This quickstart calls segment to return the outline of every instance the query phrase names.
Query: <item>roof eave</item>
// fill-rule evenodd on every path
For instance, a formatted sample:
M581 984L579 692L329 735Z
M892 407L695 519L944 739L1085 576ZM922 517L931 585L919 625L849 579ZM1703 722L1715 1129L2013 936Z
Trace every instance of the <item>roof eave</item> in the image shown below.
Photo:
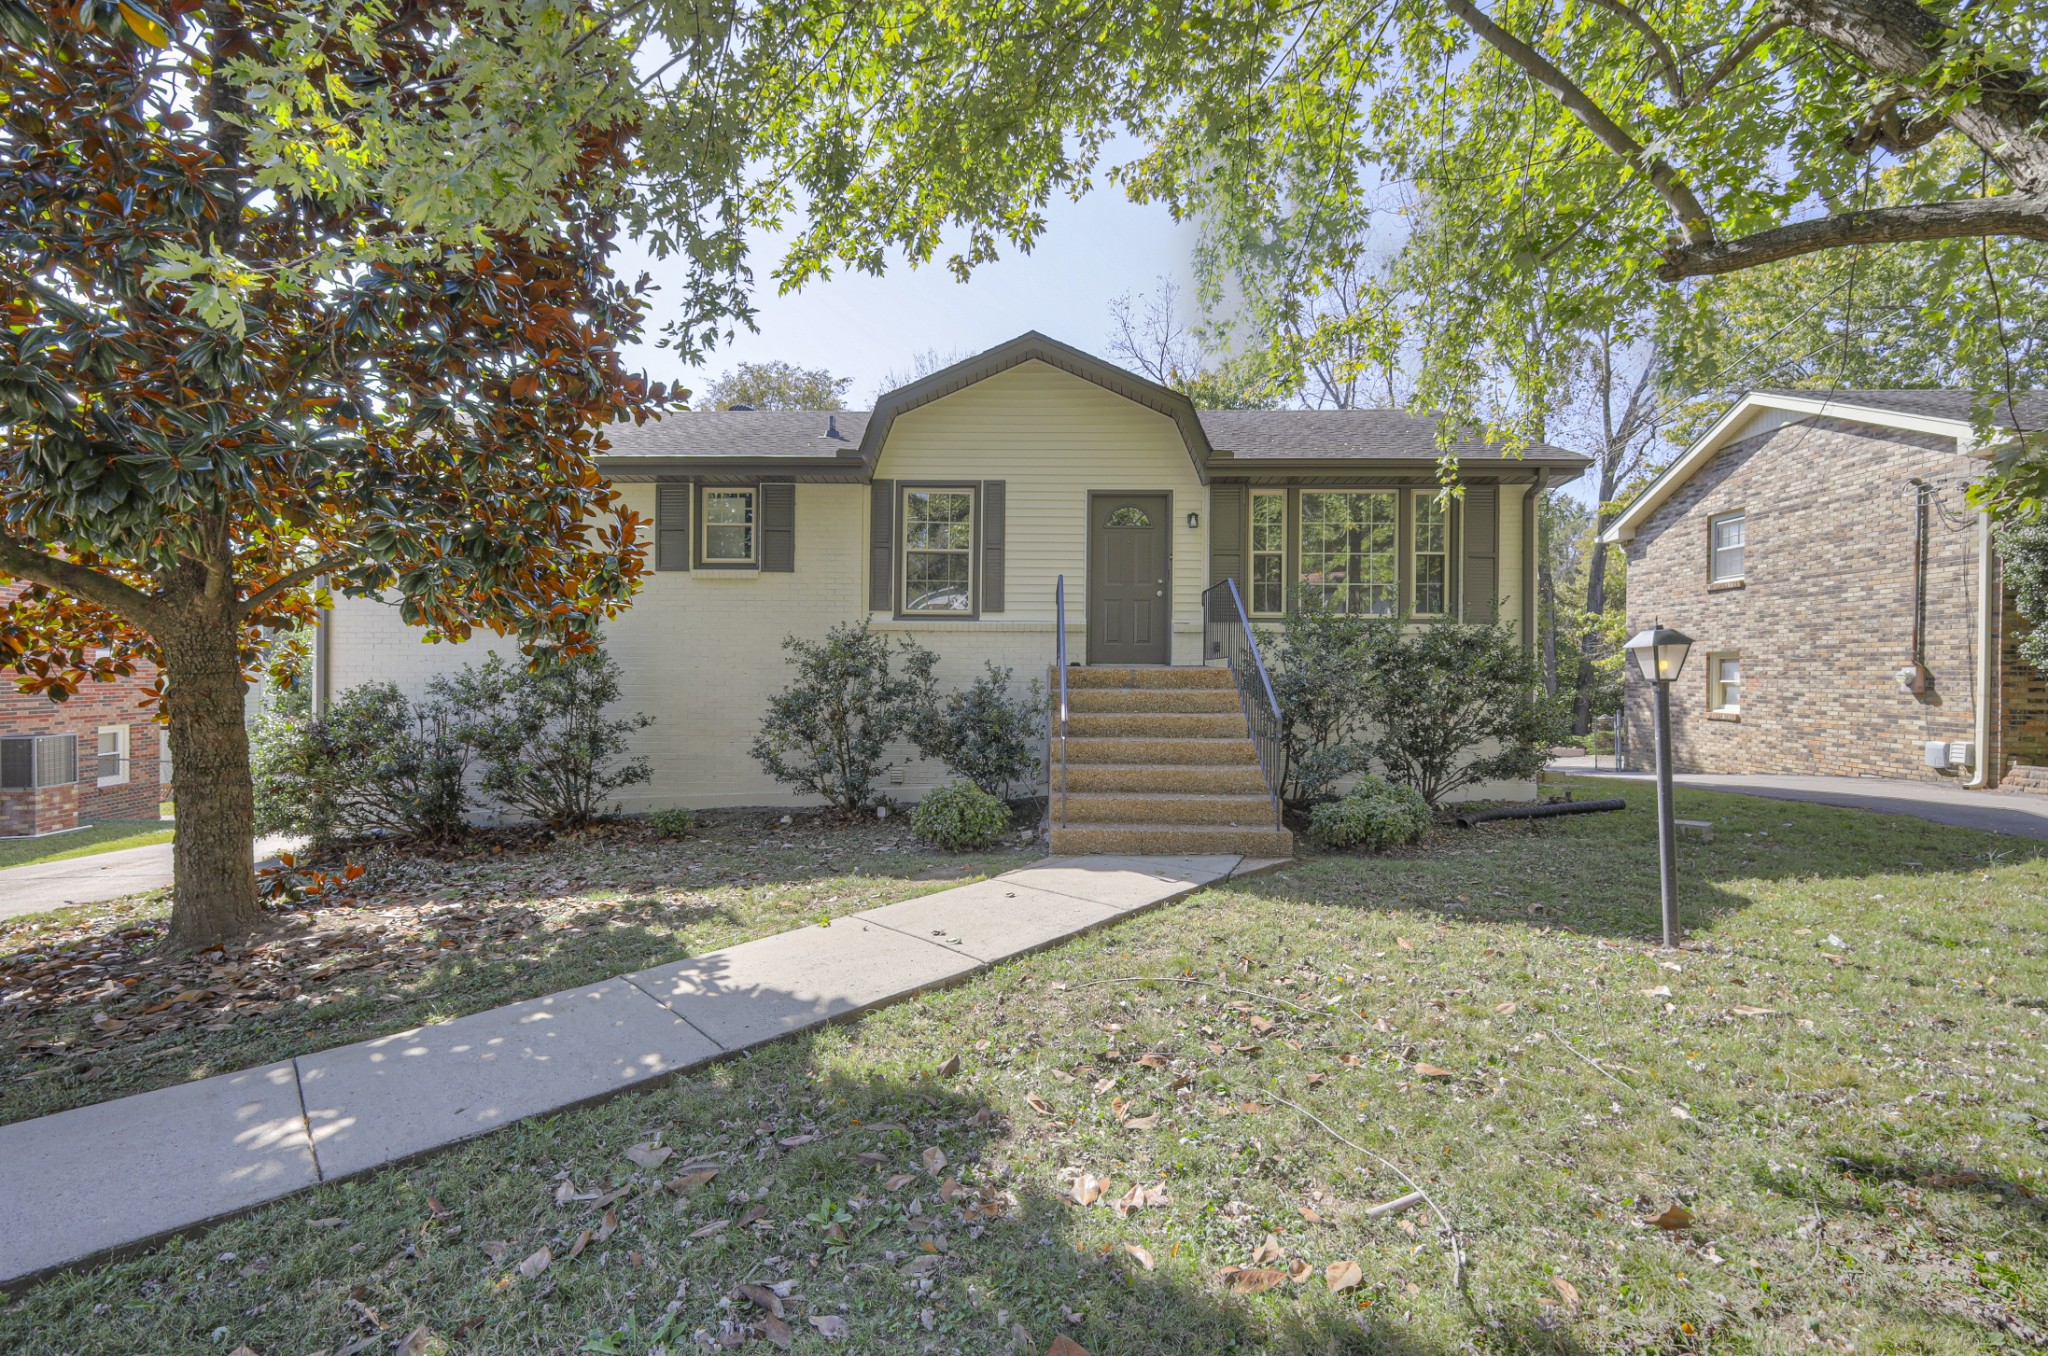
M1831 417L1883 427L1953 438L1960 452L1978 454L1970 422L1919 414L1903 413L1822 396L1809 397L1779 393L1749 392L1660 474L1599 537L1601 544L1614 545L1630 542L1640 528L1669 498L1735 437L1735 432L1755 410L1775 410L1812 417Z
M895 418L1029 361L1041 361L1167 416L1175 423L1201 483L1208 483L1211 448L1193 403L1187 396L1036 331L1026 333L878 397L859 442L861 458L871 476Z

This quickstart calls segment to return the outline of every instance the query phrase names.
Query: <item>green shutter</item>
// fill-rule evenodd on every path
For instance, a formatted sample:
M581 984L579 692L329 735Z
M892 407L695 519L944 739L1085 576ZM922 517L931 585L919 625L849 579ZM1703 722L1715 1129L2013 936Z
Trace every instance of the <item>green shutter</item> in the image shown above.
M795 568L795 550L794 543L796 500L796 486L792 483L765 482L759 487L761 532L760 567L763 572L793 572Z
M891 480L874 480L871 487L871 550L869 607L872 611L887 612L893 611L895 482Z
M665 482L657 484L656 501L656 556L655 567L657 571L688 571L691 561L691 512L693 485L687 482Z
M1212 586L1230 578L1236 581L1247 610L1251 606L1245 569L1248 532L1247 519L1248 493L1243 485L1211 485L1210 490L1210 582Z
M1006 522L1006 481L995 480L981 482L982 547L979 610L982 614L1005 611Z
M1463 523L1462 618L1469 622L1491 621L1497 617L1499 605L1499 495L1497 485L1466 485L1463 501Z

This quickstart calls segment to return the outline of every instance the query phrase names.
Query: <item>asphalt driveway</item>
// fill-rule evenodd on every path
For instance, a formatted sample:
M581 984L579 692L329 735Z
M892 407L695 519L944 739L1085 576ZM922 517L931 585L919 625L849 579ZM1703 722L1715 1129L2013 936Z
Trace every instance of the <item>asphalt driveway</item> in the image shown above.
M1682 774L1674 774L1674 783L1685 787L1915 816L1932 822L2048 841L2048 795L1990 790L1977 791L1914 781L1851 777L1744 774ZM1593 769L1589 759L1574 758L1554 760L1551 768L1579 775L1640 781L1655 780L1652 772Z
M172 884L173 878L173 847L168 842L0 870L0 919L111 899ZM260 861L288 848L293 840L277 837L259 839L254 846L255 857Z

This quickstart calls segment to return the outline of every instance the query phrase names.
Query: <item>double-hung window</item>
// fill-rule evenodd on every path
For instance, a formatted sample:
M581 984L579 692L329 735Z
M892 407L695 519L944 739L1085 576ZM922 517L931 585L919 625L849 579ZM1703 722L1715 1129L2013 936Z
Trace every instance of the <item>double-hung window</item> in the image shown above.
M1746 531L1746 514L1740 510L1713 516L1709 520L1709 583L1737 582L1743 580Z
M1252 596L1247 600L1252 615L1277 616L1285 612L1286 495L1284 491L1254 491L1251 496L1250 580Z
M100 727L97 732L97 784L104 787L129 782L129 747L130 731L127 725Z
M1717 714L1736 715L1741 711L1741 660L1738 654L1716 654L1708 657L1708 706L1710 711Z
M702 562L707 565L752 565L757 564L756 491L752 489L728 489L706 488L703 492Z
M1300 593L1305 604L1325 606L1349 614L1390 615L1398 611L1396 506L1399 498L1394 491L1345 492L1303 491L1300 496Z
M910 488L904 489L902 505L903 541L903 612L946 615L974 613L974 490L966 488Z
M1418 616L1442 616L1448 612L1449 558L1449 513L1445 501L1435 492L1418 491L1413 498L1413 556L1412 613Z

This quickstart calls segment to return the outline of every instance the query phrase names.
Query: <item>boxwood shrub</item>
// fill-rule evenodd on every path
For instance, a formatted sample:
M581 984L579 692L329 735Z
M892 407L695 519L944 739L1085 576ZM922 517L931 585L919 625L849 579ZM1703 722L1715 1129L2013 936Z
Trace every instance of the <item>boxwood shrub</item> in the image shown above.
M911 824L916 834L944 850L961 851L985 848L995 844L1010 827L1011 819L1007 804L968 781L949 783L929 793L919 800L912 813Z
M1366 848L1375 852L1420 840L1432 821L1431 811L1422 796L1410 786L1394 785L1379 777L1366 774L1343 799L1318 806L1312 811L1308 837L1316 846L1328 849Z

